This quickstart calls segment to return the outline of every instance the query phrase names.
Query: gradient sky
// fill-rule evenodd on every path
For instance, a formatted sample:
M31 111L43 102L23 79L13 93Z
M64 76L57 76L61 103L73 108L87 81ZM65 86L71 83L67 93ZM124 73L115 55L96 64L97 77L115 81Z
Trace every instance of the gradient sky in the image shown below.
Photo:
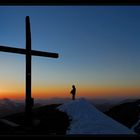
M125 97L131 96L132 97L140 97L140 6L0 6L0 45L3 45L20 48L25 48L25 17L30 15L32 38L32 49L42 51L55 52L59 53L60 58L56 59L50 58L32 57L32 93L34 97L42 98L55 97L70 97L71 84L75 84L77 88L77 93L78 97L120 97L120 96ZM17 98L24 97L25 93L25 59L24 55L0 52L0 98L6 97L11 98Z

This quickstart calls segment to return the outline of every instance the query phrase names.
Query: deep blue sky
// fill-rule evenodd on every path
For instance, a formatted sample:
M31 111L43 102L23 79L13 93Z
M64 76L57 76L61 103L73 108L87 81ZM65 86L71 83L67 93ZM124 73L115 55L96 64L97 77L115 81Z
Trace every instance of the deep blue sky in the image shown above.
M59 59L41 58L33 57L33 84L41 86L53 85L70 86L74 83L80 88L82 86L89 86L94 88L94 86L127 86L140 87L140 6L35 6L0 6L0 44L16 47L25 48L25 17L30 15L32 35L32 49L53 52L57 52L61 55ZM2 75L1 80L7 79L3 83L3 88L7 81L12 82L12 78L16 81L14 86L18 83L24 84L25 76L24 78L25 66L24 57L19 55L0 53L0 63L1 67L0 75ZM9 73L9 66L11 71Z

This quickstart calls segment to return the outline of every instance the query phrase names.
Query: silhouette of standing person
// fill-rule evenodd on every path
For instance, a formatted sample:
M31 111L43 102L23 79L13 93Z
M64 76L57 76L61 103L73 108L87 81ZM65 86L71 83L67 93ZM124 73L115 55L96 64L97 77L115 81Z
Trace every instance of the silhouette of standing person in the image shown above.
M75 85L72 85L72 89L70 93L71 95L72 93L72 100L75 100L76 90Z

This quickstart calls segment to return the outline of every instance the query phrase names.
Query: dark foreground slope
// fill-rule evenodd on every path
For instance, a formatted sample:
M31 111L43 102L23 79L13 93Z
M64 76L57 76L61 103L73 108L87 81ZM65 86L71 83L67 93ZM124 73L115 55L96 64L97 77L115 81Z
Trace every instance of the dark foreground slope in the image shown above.
M7 116L8 117L0 118L2 119L9 120L7 121L13 122L17 124L19 124L19 126L14 127L7 124L1 121L0 122L0 135L21 135L57 135L61 135L66 134L66 130L68 129L70 122L70 121L66 113L60 111L56 109L60 104L52 104L54 105L49 105L33 109L33 125L30 127L25 126L25 114L23 113L19 113Z
M139 124L140 118L140 100L136 100L136 101L124 103L116 106L112 108L109 111L103 112L119 122L123 124L129 128L131 128L136 124L137 124L135 128L134 129L135 132L139 134L140 134L140 122Z

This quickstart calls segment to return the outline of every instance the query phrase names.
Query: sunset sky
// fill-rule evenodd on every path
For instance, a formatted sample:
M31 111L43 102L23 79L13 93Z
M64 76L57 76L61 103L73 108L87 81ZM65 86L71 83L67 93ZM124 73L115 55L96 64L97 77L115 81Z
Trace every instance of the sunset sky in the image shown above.
M54 52L59 53L59 59L40 57L32 57L32 94L35 98L64 97L70 97L71 86L75 84L77 91L77 97L89 97L98 98L106 97L104 98L115 97L140 97L140 6L0 6L0 45L10 46L18 48L25 48L25 17L30 16L32 39L32 49L42 51ZM24 55L0 52L0 98L24 98L25 94L25 57Z

